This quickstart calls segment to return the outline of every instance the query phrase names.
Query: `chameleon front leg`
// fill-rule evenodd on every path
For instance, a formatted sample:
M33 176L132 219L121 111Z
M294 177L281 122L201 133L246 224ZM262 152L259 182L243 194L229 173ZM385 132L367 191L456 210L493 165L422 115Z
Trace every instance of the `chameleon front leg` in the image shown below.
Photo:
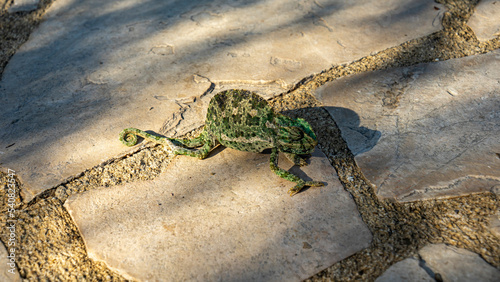
M316 187L325 185L321 182L317 181L305 181L299 177L285 170L278 167L278 156L279 152L278 152L277 148L273 148L271 153L270 162L270 167L273 172L280 177L287 180L297 183L295 186L289 189L288 193L292 196L299 192L306 186Z
M306 166L307 164L306 160L298 155L296 154L288 153L284 153L284 154L287 158L289 160L296 165L301 166Z

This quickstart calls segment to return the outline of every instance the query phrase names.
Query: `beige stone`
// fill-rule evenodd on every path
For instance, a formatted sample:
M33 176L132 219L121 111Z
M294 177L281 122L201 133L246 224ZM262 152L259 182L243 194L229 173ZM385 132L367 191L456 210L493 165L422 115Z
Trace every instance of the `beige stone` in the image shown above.
M217 149L208 159L200 160L184 156L177 157L170 165L169 169L155 180L133 183L71 196L65 205L82 233L90 258L104 261L111 267L123 274L143 281L236 281L299 281L368 246L371 240L371 234L361 219L354 202L338 181L335 171L321 151L317 150L313 155L309 166L290 169L302 177L325 182L327 186L308 189L292 197L286 193L293 183L277 177L269 168L269 155L243 152L227 149ZM281 167L288 170L292 165L280 157Z
M40 0L14 0L12 5L8 10L9 13L24 12L28 12L34 10L36 10L38 6Z
M378 187L377 194L384 198L393 198L399 201L410 201L454 196L492 190L500 184L500 143L497 138L500 134L500 96L499 87L500 67L500 50L486 54L441 62L422 64L416 66L366 73L340 79L324 86L315 93L316 97L322 101L341 129L342 135L355 155L356 161L367 178Z
M117 140L118 132L127 127L172 133L183 133L202 123L204 116L193 110L201 108L198 98L207 92L208 97L221 88L250 88L268 96L284 92L303 78L340 63L348 62L414 38L429 34L441 28L440 19L444 7L431 0L351 1L340 0L212 1L138 1L57 0L50 8L40 26L10 61L3 74L0 90L3 110L0 114L0 161L2 168L16 170L24 184L26 200L64 180L127 150ZM185 115L191 118L183 128L175 128Z
M492 233L499 238L500 238L500 211L497 211L497 213L493 215L492 215L488 218L489 224L489 228Z
M495 282L500 280L500 271L483 260L479 255L464 249L460 249L455 247L442 244L433 244L425 247L418 252L425 262L425 266L430 268L436 275L439 273L444 281L482 281L486 282L488 281Z
M390 267L379 277L374 281L379 282L388 282L411 281L426 281L431 282L436 281L429 274L426 270L419 265L419 260L413 258L409 258L395 264Z
M496 37L500 36L500 3L496 0L481 0L476 7L475 12L471 17L468 22L468 24L475 34L477 38L481 41L485 41L490 40Z
M18 282L22 281L22 280L15 265L16 265L17 259L15 256L17 251L11 253L7 251L6 247L0 242L0 281L13 282ZM12 255L10 254L14 254L14 257L7 257ZM10 246L9 249L14 248L14 246ZM13 259L13 261L10 260Z

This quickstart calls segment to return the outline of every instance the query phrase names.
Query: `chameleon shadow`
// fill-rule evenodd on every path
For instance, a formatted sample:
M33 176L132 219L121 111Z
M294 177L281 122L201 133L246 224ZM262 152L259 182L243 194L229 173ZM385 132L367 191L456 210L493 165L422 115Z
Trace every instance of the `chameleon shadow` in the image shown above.
M354 111L350 109L341 107L324 107L333 119L340 130L342 138L345 140L350 150L355 156L371 150L379 141L382 135L380 131L371 129L361 125L359 115Z
M361 125L360 116L354 111L348 108L340 107L325 106L323 107L310 107L293 110L286 110L281 113L293 118L304 118L312 127L317 136L319 144L332 144L335 151L341 151L343 146L341 143L345 143L349 149L355 156L371 150L376 146L382 135L380 131Z

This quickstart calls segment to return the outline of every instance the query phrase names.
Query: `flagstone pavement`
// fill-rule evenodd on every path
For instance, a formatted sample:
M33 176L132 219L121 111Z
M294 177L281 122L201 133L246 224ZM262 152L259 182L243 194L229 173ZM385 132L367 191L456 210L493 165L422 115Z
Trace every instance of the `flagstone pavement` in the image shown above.
M500 5L497 1L449 0L401 0L379 1L313 0L117 1L75 0L15 1L2 1L2 58L5 62L0 83L0 182L1 186L0 280L99 281L321 281L335 280L402 281L500 281L500 48ZM279 166L307 180L323 181L324 187L309 187L290 198L286 191L295 184L279 177L269 169L269 153L256 154L218 147L205 160L173 155L169 148L144 141L129 149L117 139L122 128L136 127L159 135L192 138L201 132L210 99L218 92L234 88L250 90L264 97L276 112L308 120L317 136L318 145L303 167L294 166L280 154Z

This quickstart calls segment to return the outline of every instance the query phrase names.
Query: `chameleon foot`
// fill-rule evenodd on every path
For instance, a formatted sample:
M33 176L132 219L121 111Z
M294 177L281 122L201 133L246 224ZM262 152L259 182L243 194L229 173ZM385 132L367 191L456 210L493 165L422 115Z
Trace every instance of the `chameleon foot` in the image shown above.
M296 154L288 153L284 153L284 154L286 157L288 159L293 163L298 166L304 166L308 165L305 159L300 156Z

